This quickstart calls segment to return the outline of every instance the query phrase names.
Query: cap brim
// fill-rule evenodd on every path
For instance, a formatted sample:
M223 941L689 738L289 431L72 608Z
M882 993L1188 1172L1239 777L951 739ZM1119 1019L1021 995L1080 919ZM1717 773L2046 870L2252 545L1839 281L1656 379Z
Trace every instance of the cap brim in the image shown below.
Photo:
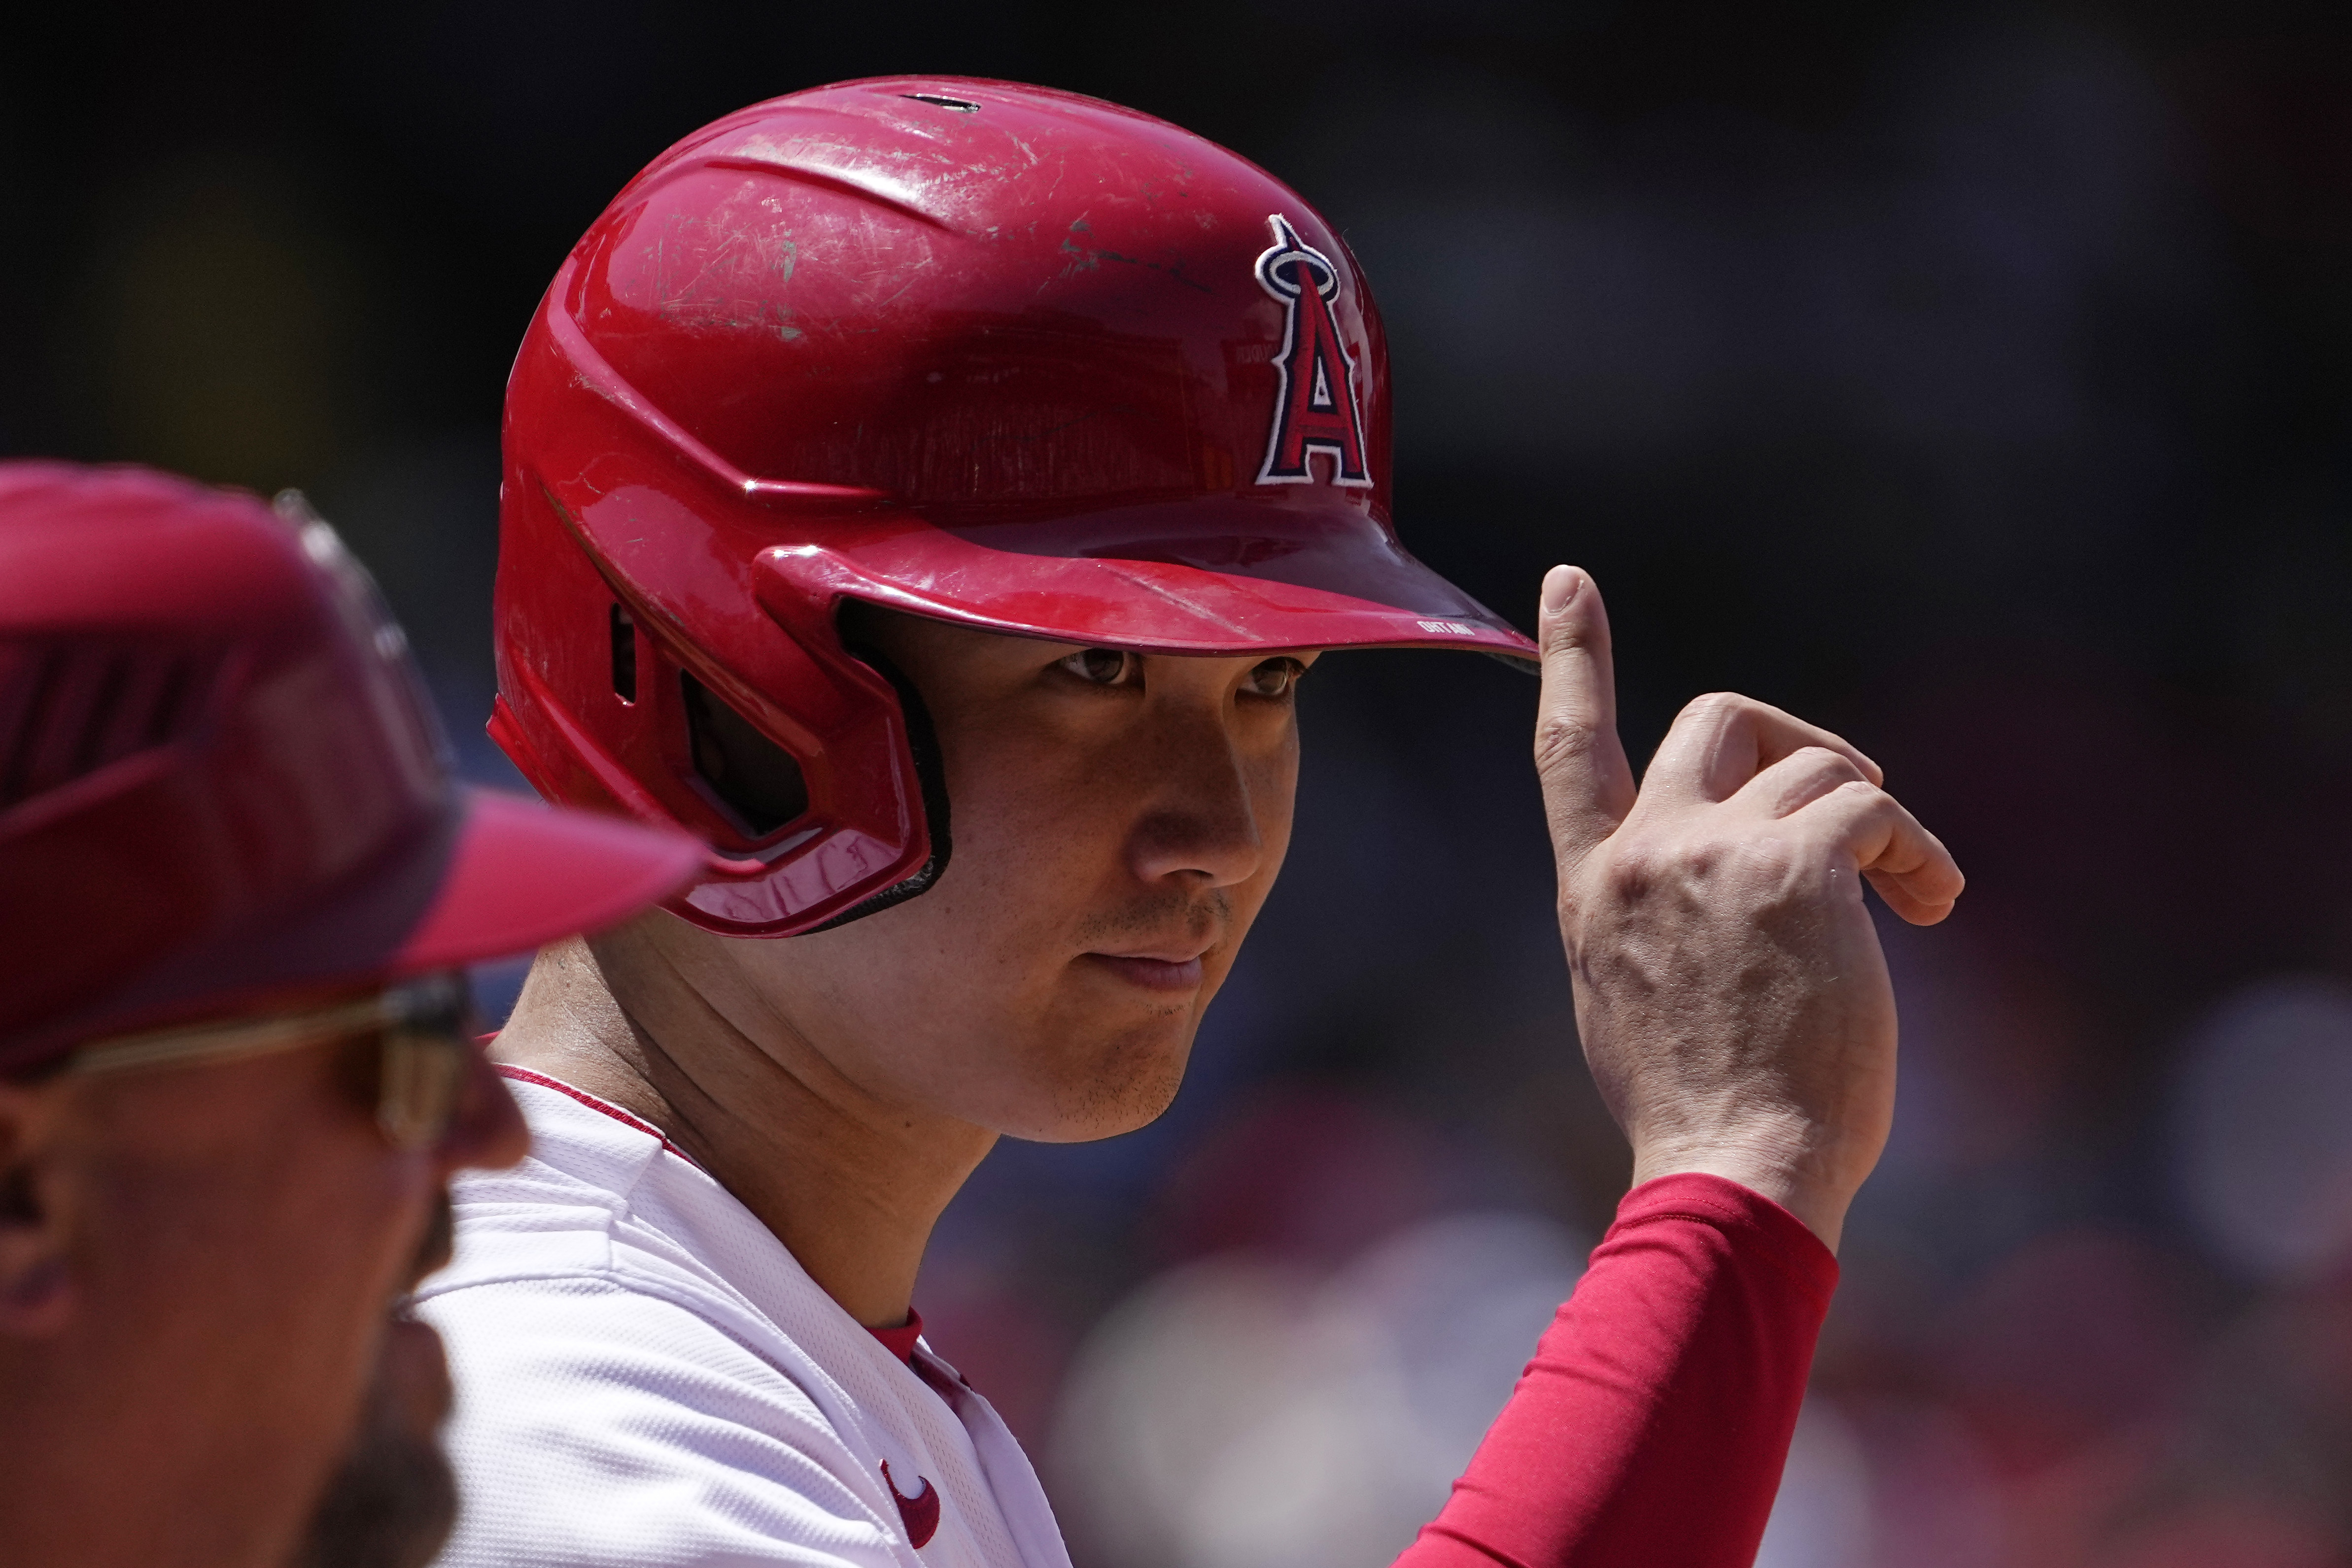
M394 973L413 973L522 952L564 937L608 928L656 904L688 883L703 867L706 847L689 836L479 789L466 791L465 816L446 872L425 913L402 943L391 967Z

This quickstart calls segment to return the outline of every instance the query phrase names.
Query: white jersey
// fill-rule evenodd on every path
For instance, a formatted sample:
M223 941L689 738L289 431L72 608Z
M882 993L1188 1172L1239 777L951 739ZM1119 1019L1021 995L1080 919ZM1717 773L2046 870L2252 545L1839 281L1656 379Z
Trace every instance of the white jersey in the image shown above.
M1060 1534L1027 1458L995 1412L924 1344L903 1362L833 1301L751 1212L646 1124L567 1085L509 1070L533 1138L533 1154L510 1171L469 1173L455 1182L456 1258L420 1290L420 1312L446 1339L458 1397L446 1441L464 1494L462 1520L442 1562L453 1568L793 1564L811 1568L1069 1568Z

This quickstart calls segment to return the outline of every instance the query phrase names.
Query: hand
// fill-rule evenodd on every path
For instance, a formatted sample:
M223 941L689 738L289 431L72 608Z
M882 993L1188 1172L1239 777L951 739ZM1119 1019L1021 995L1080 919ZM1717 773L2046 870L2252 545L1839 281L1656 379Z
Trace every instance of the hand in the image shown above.
M1844 740L1745 696L1711 694L1686 706L1661 746L1638 793L1616 727L1608 620L1596 586L1576 567L1548 573L1539 616L1544 677L1535 749L1559 869L1560 918L1584 1055L1609 1108L1633 1146L1635 1184L1684 1171L1717 1173L1781 1203L1835 1249L1848 1203L1877 1161L1892 1122L1897 1020L1887 969L1861 889L1865 879L1906 921L1930 925L1948 915L1964 880L1947 849L1883 788L1882 770Z

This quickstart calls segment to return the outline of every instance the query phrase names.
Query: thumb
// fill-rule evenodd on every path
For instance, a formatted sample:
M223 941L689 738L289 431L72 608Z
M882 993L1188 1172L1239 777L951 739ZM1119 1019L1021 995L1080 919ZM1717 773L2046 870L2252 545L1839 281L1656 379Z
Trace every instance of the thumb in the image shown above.
M1542 684L1535 741L1535 756L1557 857L1563 877L1621 824L1634 804L1635 784L1617 731L1609 625L1597 586L1580 569L1564 565L1552 568L1544 578L1538 619Z

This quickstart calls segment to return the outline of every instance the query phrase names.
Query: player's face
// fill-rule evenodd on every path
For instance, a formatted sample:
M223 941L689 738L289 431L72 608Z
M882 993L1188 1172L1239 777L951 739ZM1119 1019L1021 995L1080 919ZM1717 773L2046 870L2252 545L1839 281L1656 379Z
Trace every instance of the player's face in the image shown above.
M1109 1135L1148 1123L1175 1094L1195 1031L1277 873L1289 838L1298 758L1293 684L1315 656L1184 658L1144 656L1007 637L902 616L877 615L866 633L921 691L939 735L947 777L952 851L946 872L925 895L835 930L784 941L725 942L723 951L818 1051L861 1089L1025 1138L1066 1142Z
M478 1060L448 1133L430 1148L398 1150L378 1130L373 1096L354 1089L354 1064L375 1042L364 1037L282 1053L57 1083L66 1103L47 1164L69 1280L47 1332L20 1343L75 1369L76 1394L92 1420L93 1462L138 1479L125 1498L154 1513L152 1561L282 1564L362 1424L383 1451L386 1428L431 1447L446 1390L436 1343L421 1325L386 1331L390 1307L446 1254L446 1183L459 1165L511 1163L527 1139L505 1087ZM421 1550L343 1560L424 1564L449 1522L445 1512ZM412 1468L417 1444L394 1442Z

